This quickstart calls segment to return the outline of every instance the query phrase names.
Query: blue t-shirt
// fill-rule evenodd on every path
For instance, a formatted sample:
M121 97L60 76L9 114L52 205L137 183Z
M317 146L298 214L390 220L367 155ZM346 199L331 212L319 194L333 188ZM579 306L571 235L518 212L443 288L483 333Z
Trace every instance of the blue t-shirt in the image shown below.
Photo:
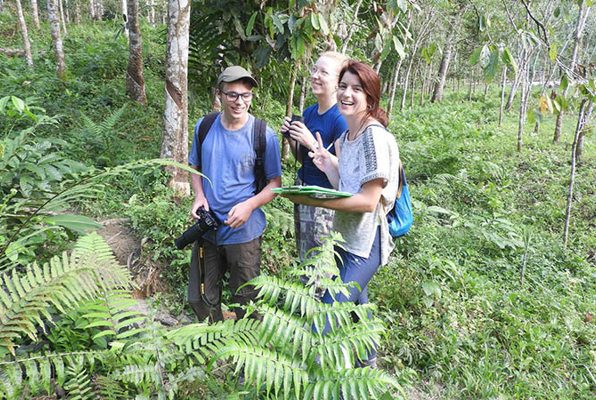
M192 147L189 157L189 163L199 167L200 171L209 179L203 178L203 189L210 208L222 223L216 231L209 232L204 238L216 245L221 245L245 243L261 236L266 225L265 216L262 210L255 209L245 224L235 229L223 224L229 212L233 206L254 196L256 185L254 171L256 155L253 144L253 134L254 118L250 113L246 124L239 130L232 131L225 129L221 122L221 113L215 120L204 140L201 147L201 162L196 148L199 142L198 131L202 118L196 124ZM276 134L271 128L267 127L266 132L266 149L264 157L265 175L268 180L281 176L281 168L279 142Z
M335 155L334 143L348 127L344 117L340 114L337 103L323 114L318 114L318 103L306 108L303 114L305 124L316 139L316 132L320 133L325 149L330 145L329 151ZM315 185L328 188L333 188L324 172L320 170L313 164L312 160L309 156L305 147L299 148L303 153L302 167L298 170L298 176L306 185Z

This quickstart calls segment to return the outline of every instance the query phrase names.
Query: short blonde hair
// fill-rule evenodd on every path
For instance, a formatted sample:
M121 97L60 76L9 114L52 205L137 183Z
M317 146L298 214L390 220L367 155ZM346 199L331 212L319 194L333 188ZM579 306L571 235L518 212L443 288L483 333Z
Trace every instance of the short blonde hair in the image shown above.
M349 59L345 54L334 51L326 51L322 53L321 53L318 58L319 59L324 57L333 60L338 72L339 73L345 65Z

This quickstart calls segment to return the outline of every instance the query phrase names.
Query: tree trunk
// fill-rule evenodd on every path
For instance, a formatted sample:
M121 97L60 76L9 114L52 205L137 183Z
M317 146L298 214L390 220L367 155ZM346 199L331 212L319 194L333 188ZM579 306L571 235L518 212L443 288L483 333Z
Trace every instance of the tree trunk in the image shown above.
M390 119L393 107L395 96L398 80L399 82L399 71L401 67L403 60L401 57L396 65L394 72L393 81L392 85L391 90L390 98L387 110L387 113Z
M121 5L123 24L123 33L128 40L129 36L129 27L133 26L132 25L132 22L130 16L129 17L130 13L129 7L127 4L127 0L121 0ZM136 22L137 26L139 24L138 19L138 5L134 8L136 8ZM129 0L132 1L136 1L134 0Z
M521 88L520 99L520 112L518 124L518 131L517 150L521 152L522 148L523 129L526 121L527 111L527 106L529 95L530 86L529 77L529 61L530 57L528 54L528 50L524 49L522 59L527 61L522 64L522 69L520 73L520 84Z
M300 93L299 106L299 110L300 114L302 114L305 108L305 104L308 87L308 82L307 78L303 78L302 80L302 84Z
M579 5L579 9L574 38L574 43L571 60L568 67L570 71L574 71L577 59L586 20L589 13L589 8L586 8L586 1L581 1ZM560 141L561 135L562 119L565 111L562 107L558 114L553 137L553 142L556 143ZM568 85L564 91L562 96L566 98L571 85Z
M65 6L64 4L65 11L64 15L65 17L65 21L71 22L70 12L69 1L70 0L64 0L65 2Z
M77 25L81 25L81 14L80 1L75 1L74 9L75 17L75 22Z
M350 41L355 29L356 29L357 25L356 23L358 19L358 15L359 9L362 3L362 0L358 0L356 4L356 5L353 18L348 31L348 34L343 43L341 49L341 53L345 54Z
M571 209L573 197L573 193L577 159L577 146L579 137L589 119L592 108L592 102L585 98L581 103L578 115L578 121L572 147L571 167L570 180L567 203L563 242L566 247L568 240L569 226L571 214Z
M147 103L144 80L143 69L142 44L142 39L138 16L138 0L128 0L128 17L130 30L129 35L129 59L126 80L126 93L130 98L143 104Z
M507 111L511 109L516 92L518 87L519 87L520 80L519 73L514 79L511 88L507 101L504 108L506 112Z
M502 126L502 121L504 102L505 91L507 76L507 68L506 65L503 69L502 83L501 98L499 115L499 119L498 126Z
M149 5L150 6L149 19L150 24L155 25L156 18L155 13L155 0L150 0Z
M167 26L165 91L164 126L161 154L161 158L169 158L186 165L188 161L188 61L190 10L190 2L186 0L168 0L168 22ZM190 189L187 172L173 167L166 168L173 175L168 185L179 193L190 196Z
M33 61L30 42L29 40L28 31L23 13L22 5L20 0L16 0L17 15L20 29L23 40L26 62L29 67L33 68Z
M586 131L590 131L593 129L590 127L586 130L586 126L588 126L588 122L590 118L591 113L593 109L593 102L590 102L585 114L586 115L584 119L584 124L580 132L579 132L576 149L575 151L577 163L580 164L583 156L584 139Z
M416 84L417 80L416 78L419 74L417 69L412 78L410 94L410 102L409 107L412 108L414 103L415 92L416 88Z
M406 74L404 78L402 97L400 105L400 110L403 110L405 106L405 103L409 85L412 66L413 66L414 56L416 49L414 49L411 53L408 61L408 65L406 70Z
M39 17L38 5L37 0L31 0L31 13L33 18L34 24L36 29L41 29Z
M103 20L103 16L104 8L102 1L104 0L95 0L96 8L96 16L99 21Z
M67 31L64 13L63 8L63 0L58 0L60 15L60 19L62 23L63 34L66 36L68 34Z
M95 20L96 18L96 8L95 1L97 0L89 0L89 6L90 18L91 20Z
M294 65L291 73L290 82L289 93L286 105L286 116L290 117L293 112L293 107L294 91L296 83L299 67L300 69L300 63L298 60ZM291 153L288 139L283 138L282 143L282 152L281 157L283 161L289 159Z
M50 29L52 38L58 78L62 78L65 76L66 70L65 60L63 46L60 29L60 22L58 16L58 7L57 0L48 0L47 3L48 17L50 24Z

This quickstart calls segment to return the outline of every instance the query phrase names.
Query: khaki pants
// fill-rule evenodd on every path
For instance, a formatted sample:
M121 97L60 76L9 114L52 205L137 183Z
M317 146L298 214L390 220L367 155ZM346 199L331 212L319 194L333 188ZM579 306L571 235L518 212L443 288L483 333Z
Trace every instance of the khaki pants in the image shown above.
M230 245L216 246L206 241L203 244L203 262L204 268L201 268L199 253L200 249L198 242L194 244L192 251L189 278L188 298L191 307L201 322L209 316L210 322L223 321L221 306L221 297L225 273L229 270L229 285L232 295L231 302L244 305L255 299L257 292L253 286L246 286L239 289L244 284L260 274L261 238L259 237L250 242ZM234 310L238 319L242 318L245 314L245 310L235 306ZM204 291L200 289L204 283Z

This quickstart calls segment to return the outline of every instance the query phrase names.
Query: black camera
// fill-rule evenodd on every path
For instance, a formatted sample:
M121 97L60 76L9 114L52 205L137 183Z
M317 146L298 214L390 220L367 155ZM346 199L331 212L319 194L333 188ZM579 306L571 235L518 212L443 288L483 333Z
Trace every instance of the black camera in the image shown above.
M208 232L210 230L216 230L220 224L213 212L205 210L205 207L200 207L196 212L199 217L195 224L188 229L179 237L175 241L175 245L178 249L182 249L189 244L201 239L204 233Z
M304 118L300 115L293 114L295 115L292 115L290 123L294 122L295 121L304 122ZM289 131L289 130L282 133L283 137L284 137L288 139L292 139L291 138Z

